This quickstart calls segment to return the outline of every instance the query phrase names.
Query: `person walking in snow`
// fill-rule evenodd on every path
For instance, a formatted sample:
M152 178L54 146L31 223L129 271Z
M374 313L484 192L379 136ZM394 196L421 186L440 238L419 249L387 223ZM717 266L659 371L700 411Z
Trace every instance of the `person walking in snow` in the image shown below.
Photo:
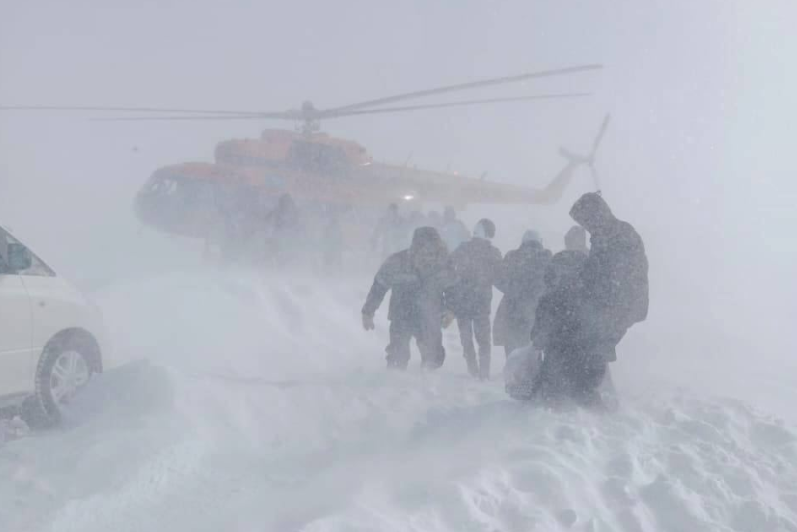
M482 219L475 226L472 238L458 247L451 256L459 281L452 291L453 306L457 321L461 341L469 372L472 376L485 380L489 379L490 371L492 335L491 330L492 292L502 260L502 253L491 243L496 231L495 225L490 219ZM474 343L474 334L478 348L478 362Z
M442 343L442 326L448 326L453 319L449 302L450 291L457 281L456 273L451 262L448 251L436 229L429 227L415 229L410 247L388 257L378 270L362 310L363 328L367 331L375 329L374 316L388 291L391 291L388 315L390 340L386 349L387 368L392 369L406 369L410 358L410 341L414 337L421 355L422 367L429 370L439 368L445 360L445 350Z
M537 375L529 376L533 381L531 397L549 404L569 398L584 406L592 406L601 403L597 390L603 379L607 364L603 358L593 356L590 339L585 328L584 315L584 295L581 271L587 259L585 254L565 250L554 255L545 272L546 293L540 298L536 311L534 323L530 336L535 353L542 353L542 362Z
M583 315L592 343L591 349L598 355L610 362L616 360L615 348L632 325L645 320L647 316L649 301L648 261L642 239L632 225L615 217L606 201L597 193L586 193L574 204L570 211L571 217L589 232L591 245L588 257L581 271L581 280L584 293L583 302L585 307Z
M552 253L543 247L540 237L535 231L527 231L524 235L520 247L507 253L502 262L495 284L496 288L504 294L496 312L493 330L494 342L495 346L503 346L507 357L516 349L529 344L529 335L534 322L534 317L538 300L545 291L544 274Z
M405 241L408 231L408 225L406 220L400 215L398 206L394 203L388 206L386 213L379 219L370 239L370 243L372 251L379 251L382 260L406 247Z

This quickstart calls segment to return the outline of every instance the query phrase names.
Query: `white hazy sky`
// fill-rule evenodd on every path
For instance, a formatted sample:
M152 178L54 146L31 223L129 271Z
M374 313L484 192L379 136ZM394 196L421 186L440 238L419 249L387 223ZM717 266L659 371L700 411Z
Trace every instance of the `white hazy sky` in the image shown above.
M587 147L604 112L612 112L614 122L600 154L604 193L620 216L634 223L648 242L654 298L652 315L673 335L696 324L682 318L685 307L732 338L721 340L785 354L797 344L783 333L797 312L797 245L794 238L797 173L792 155L797 121L797 31L797 3L791 0L506 1L178 1L0 1L0 102L5 104L134 105L281 111L311 98L319 108L477 78L580 63L602 62L605 71L476 94L519 95L558 90L594 90L591 99L350 119L325 123L326 131L362 142L378 160L404 161L409 155L418 166L455 169L510 182L541 184L558 169L557 146ZM0 217L41 244L72 276L109 279L143 259L182 245L172 240L141 239L130 208L133 194L157 166L188 160L210 160L217 140L258 135L261 123L89 123L84 115L5 114L0 116ZM567 202L543 212L511 211L518 224L542 223L551 241L567 228ZM567 194L568 203L591 186L587 176L581 176Z

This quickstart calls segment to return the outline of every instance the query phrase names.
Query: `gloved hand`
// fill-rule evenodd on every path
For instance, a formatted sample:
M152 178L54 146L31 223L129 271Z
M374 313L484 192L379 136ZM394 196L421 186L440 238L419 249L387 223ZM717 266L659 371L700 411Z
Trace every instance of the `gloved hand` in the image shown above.
M375 330L374 318L373 315L362 314L362 324L365 331Z
M447 329L452 323L455 319L455 314L450 310L445 310L442 316L441 324L443 329Z

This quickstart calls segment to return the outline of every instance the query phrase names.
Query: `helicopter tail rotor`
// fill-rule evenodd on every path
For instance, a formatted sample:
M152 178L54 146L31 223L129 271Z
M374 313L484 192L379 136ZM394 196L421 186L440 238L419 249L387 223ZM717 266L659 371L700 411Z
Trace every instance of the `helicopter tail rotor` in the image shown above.
M584 155L576 153L564 147L560 147L559 153L572 164L585 164L590 170L597 192L601 193L600 177L595 165L595 159L597 151L601 144L608 128L610 121L611 115L607 113L602 122L598 132L593 142L591 150L588 155Z

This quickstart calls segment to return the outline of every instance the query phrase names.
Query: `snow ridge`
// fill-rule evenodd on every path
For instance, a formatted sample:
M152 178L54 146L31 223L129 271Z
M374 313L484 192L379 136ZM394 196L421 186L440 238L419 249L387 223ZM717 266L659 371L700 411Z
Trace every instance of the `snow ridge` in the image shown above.
M194 273L135 283L100 295L118 349L150 359L112 370L95 381L65 428L8 442L0 450L0 530L84 531L127 530L204 531L218 530L389 531L536 530L797 531L797 429L734 399L706 398L685 390L626 397L618 414L602 415L576 410L552 413L508 400L497 379L485 386L465 378L465 366L448 330L449 358L442 372L396 374L383 371L384 322L377 321L377 336L360 331L358 309L368 282L348 280L331 289L310 278L290 281L238 274L235 282L221 282L213 275Z

